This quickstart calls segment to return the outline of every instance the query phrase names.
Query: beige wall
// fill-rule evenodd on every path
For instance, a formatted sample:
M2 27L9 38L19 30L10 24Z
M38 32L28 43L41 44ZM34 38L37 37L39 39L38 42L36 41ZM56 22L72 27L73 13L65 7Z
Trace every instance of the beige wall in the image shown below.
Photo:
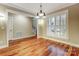
M6 21L7 23L6 15L7 17L6 12L6 8L5 8L2 6L0 6L0 47L2 47L7 46L7 42L6 29Z
M42 34L43 39L44 38L46 38L60 42L69 44L75 46L79 47L79 25L78 27L79 23L79 4L75 4L77 5L74 5L70 7L59 10L56 12L61 12L68 9L68 25L69 35L68 33L69 39L67 40L58 39L51 37L49 37L45 34L47 33L46 31L47 25L46 27L47 24L46 23L42 26L45 26L44 30L43 28L41 32L45 31L44 32L46 33Z
M70 41L76 44L79 44L79 4L74 6L73 6L69 8L69 29Z
M12 10L11 9L7 9L7 7L5 8L4 6L0 6L0 14L4 14L4 20L0 19L0 48L8 46L8 41L9 41L9 38L8 38L8 31L7 30L9 29L7 27L8 26L8 12L13 13L16 16L14 17L13 22L14 25L13 25L13 37L14 39L27 38L28 37L34 36L34 33L32 32L32 18L31 18L29 16L27 17L27 15L21 12L18 11ZM3 23L2 23L3 20ZM3 24L4 23L4 24Z
M26 16L20 14L16 14L14 19L13 26L13 35L14 39L18 38L16 39L20 38L24 38L29 37L33 35L34 35L32 29L32 19L30 17L26 17Z
M46 35L46 19L40 19L40 21L38 21L38 26L37 24L38 30L37 29L38 33L37 35L40 37ZM42 20L42 21L41 22L41 20Z

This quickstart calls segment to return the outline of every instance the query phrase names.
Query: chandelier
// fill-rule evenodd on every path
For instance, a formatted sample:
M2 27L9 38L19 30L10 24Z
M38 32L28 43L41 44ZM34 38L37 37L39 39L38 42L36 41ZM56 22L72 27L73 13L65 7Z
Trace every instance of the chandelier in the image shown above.
M45 18L46 15L45 12L42 11L42 4L40 4L40 10L37 14L36 18Z

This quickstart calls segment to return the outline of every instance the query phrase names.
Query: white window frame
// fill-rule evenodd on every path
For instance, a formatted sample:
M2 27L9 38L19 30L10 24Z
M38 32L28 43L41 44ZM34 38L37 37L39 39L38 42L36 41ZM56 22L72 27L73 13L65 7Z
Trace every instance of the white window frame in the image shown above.
M53 17L55 17L55 26L58 26L56 24L56 17L59 16L60 18L60 23L61 23L61 16L64 14L66 14L66 32L64 36L58 35L56 33L56 27L55 27L55 31L54 36L51 32L49 26L47 26L47 36L49 36L55 38L66 40L70 39L69 38L69 37L68 33L69 35L68 31L69 33L68 26L68 10L67 10L60 12L52 14L54 15L49 16L48 20L52 18ZM61 26L61 24L60 25L59 23L59 27L62 27ZM60 35L62 33L60 32ZM61 31L61 28L60 28L60 30ZM48 25L48 24L47 23L47 25ZM64 26L64 25L63 24L63 26ZM66 35L66 36L65 37L65 35Z

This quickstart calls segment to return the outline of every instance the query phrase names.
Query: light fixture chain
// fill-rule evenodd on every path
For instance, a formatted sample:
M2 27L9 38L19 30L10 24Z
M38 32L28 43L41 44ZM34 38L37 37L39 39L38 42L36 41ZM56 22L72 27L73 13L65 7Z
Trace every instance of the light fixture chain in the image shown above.
M42 2L40 5L40 9L42 10Z

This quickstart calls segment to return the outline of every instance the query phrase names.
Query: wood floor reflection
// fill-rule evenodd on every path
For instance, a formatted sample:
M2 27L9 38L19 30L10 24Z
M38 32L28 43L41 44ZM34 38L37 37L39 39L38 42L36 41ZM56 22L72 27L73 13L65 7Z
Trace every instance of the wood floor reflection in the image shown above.
M51 40L41 39L43 38L38 39L35 37L31 37L33 38L27 38L23 39L15 40L10 41L9 46L10 47L0 49L0 56L48 56L49 54L49 52L47 48L48 48L48 45L60 43L57 45L61 45L61 43L52 41ZM76 48L62 43L64 47L64 48L68 47L68 52L69 56L72 56L70 55L75 56L79 55L79 48ZM75 52L74 53L74 51L75 51Z
M46 43L46 40L33 38L27 38L29 39L24 39L12 41L10 41L10 46L6 48L0 49L0 56L43 56L48 55L47 45L48 46Z

